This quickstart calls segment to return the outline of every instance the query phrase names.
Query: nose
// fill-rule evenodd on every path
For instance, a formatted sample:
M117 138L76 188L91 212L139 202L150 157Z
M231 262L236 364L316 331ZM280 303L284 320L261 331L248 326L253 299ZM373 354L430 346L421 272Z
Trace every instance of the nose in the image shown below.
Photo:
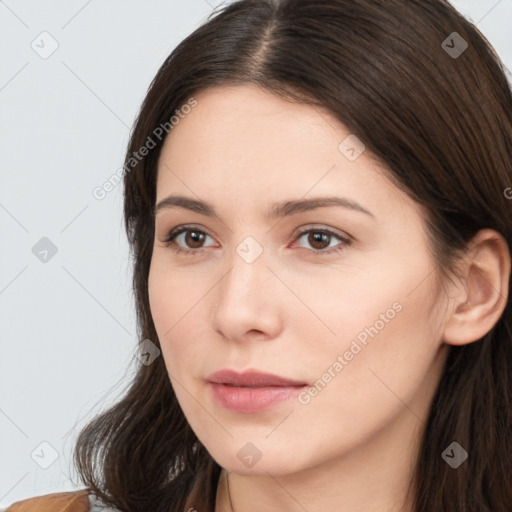
M252 261L241 251L234 251L229 261L229 268L215 289L213 312L213 327L224 339L239 341L256 336L260 339L271 339L277 337L282 326L284 299L283 285L268 266L268 262L264 250L257 258Z

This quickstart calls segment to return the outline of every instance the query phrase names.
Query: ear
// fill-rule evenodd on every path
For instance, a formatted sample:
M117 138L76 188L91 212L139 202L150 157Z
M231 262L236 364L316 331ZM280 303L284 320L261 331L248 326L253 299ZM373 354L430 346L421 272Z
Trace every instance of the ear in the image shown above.
M511 258L507 242L502 235L492 229L482 229L468 243L468 254L463 265L463 276L454 298L452 311L445 324L443 340L448 344L455 345L464 345L480 339L492 329L499 319L505 308L508 297L511 266Z

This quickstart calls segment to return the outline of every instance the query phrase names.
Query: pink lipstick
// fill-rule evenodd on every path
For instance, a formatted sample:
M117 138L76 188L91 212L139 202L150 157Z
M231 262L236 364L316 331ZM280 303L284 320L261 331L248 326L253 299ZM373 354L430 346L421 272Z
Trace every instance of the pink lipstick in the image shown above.
M239 412L252 413L263 411L296 396L302 389L306 387L307 383L294 380L263 372L252 370L241 373L226 369L211 374L206 379L214 397L219 404L227 409Z

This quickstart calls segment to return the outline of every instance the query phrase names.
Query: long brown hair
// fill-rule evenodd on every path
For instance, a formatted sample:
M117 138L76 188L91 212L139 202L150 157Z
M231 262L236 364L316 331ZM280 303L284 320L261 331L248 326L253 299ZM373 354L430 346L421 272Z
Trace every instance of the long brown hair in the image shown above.
M392 181L429 212L426 227L441 276L455 275L456 261L472 236L483 227L497 230L512 248L512 202L504 191L512 185L512 95L503 64L480 31L444 0L238 0L213 11L209 18L173 50L153 79L134 126L126 153L124 180L124 206L125 226L134 262L133 286L140 342L147 339L159 345L149 306L147 281L153 248L157 161L165 137L197 92L215 85L254 83L284 98L327 109L366 145L367 151L389 168ZM419 459L411 481L416 512L510 512L512 505L512 314L510 297L498 322L481 340L451 349L425 426ZM83 482L107 503L124 511L183 511L186 495L200 476L218 477L220 468L192 431L175 397L162 356L149 365L141 364L124 397L80 431L73 458ZM469 452L469 459L455 470L440 455L454 440ZM204 491L212 511L215 488ZM152 146L143 158L133 157L142 147L148 146Z

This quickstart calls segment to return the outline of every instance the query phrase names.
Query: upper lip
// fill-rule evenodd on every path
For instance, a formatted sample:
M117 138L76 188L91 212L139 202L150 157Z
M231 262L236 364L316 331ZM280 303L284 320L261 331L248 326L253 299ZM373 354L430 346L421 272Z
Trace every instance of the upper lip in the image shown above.
M277 386L302 386L307 383L281 377L277 375L267 373L254 370L249 370L241 373L228 369L223 369L212 374L207 377L207 380L214 383L225 384L237 386L254 387Z

